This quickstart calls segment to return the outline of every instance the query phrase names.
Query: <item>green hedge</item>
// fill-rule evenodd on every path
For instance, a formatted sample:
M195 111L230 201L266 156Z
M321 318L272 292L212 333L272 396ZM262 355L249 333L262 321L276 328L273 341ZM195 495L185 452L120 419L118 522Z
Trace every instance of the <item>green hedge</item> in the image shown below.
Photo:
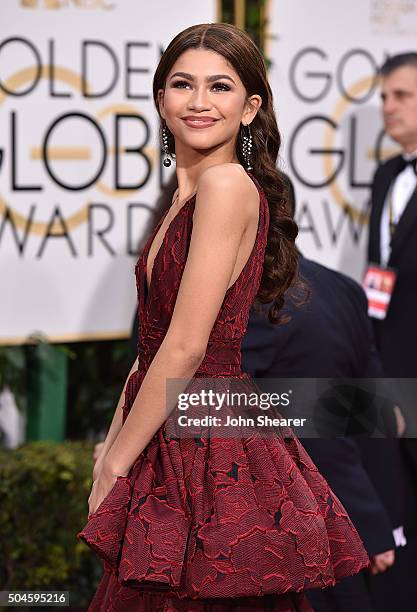
M0 590L70 590L70 606L86 606L95 590L102 571L100 562L85 544L76 539L76 534L86 522L88 509L87 501L91 487L92 463L92 444L77 442L67 442L59 444L51 442L31 442L15 450L0 450Z

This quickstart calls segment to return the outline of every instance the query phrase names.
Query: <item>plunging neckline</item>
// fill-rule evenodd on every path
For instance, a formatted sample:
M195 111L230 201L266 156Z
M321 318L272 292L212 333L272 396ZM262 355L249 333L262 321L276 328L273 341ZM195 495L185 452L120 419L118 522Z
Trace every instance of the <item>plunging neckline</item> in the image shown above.
M144 261L144 282L146 293L145 308L147 305L150 293L152 287L155 265L159 256L170 229L174 222L186 206L195 199L197 193L194 193L186 200L171 220L165 232L160 245L154 257L152 269L150 275L150 280L148 285L147 271L148 265L148 256L156 236L170 209L167 210L157 225L152 235L152 239L149 246L146 250Z

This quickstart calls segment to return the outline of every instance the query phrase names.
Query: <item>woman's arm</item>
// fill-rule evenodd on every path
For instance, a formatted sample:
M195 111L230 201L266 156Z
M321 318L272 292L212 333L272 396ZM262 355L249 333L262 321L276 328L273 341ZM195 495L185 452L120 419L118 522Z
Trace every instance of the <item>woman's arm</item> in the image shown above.
M107 478L111 475L125 475L159 428L165 421L174 406L166 406L166 379L186 379L183 389L203 360L210 334L233 276L241 244L244 238L248 257L252 249L259 213L259 197L256 187L240 166L233 164L224 164L207 169L200 178L193 221L193 228L187 260L182 277L171 322L166 335L148 370L128 416L105 459ZM251 244L245 233L250 228Z
M123 414L122 410L124 403L125 392L128 380L133 373L138 367L138 359L137 357L132 367L126 380L117 405L113 417L112 421L104 442L101 448L100 454L97 459L93 471L93 481L99 476L104 459L106 456L108 451L111 447L119 432L122 427L122 422Z

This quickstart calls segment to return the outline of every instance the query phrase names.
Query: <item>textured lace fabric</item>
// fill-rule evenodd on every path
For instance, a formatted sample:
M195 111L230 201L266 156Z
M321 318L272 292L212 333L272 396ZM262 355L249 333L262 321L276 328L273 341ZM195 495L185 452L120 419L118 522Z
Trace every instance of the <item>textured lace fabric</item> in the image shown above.
M270 438L254 434L248 437L223 439L210 437L171 438L163 424L140 455L126 477L119 477L111 491L78 535L102 558L104 574L90 606L89 611L187 611L266 610L280 612L306 612L311 609L302 592L309 588L323 588L366 567L369 561L360 539L345 510L292 432ZM194 196L185 203L171 222L155 259L149 289L146 280L146 265L149 249L162 221L150 237L135 269L139 302L139 366L129 379L125 392L124 421L128 415L148 368L168 329L187 256L193 224ZM268 202L258 182L250 175L258 189L260 197L258 230L253 249L238 279L227 291L210 336L205 357L194 377L231 378L239 380L248 388L256 388L249 377L241 371L240 345L248 323L249 311L260 285L269 223Z

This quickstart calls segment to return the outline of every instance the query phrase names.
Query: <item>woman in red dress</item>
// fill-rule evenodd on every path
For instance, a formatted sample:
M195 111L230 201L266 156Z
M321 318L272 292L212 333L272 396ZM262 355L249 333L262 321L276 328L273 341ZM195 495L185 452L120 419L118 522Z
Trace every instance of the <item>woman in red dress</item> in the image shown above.
M369 561L358 535L344 509L291 431L278 429L274 437L253 431L243 438L237 429L227 436L216 436L216 427L207 427L201 436L186 430L175 436L168 425L177 406L165 397L168 379L183 380L180 392L201 390L208 377L217 391L233 383L249 394L257 389L240 367L240 347L253 301L272 302L269 319L277 323L285 292L297 274L297 257L294 242L298 229L287 213L283 184L276 166L280 140L263 58L249 36L228 24L203 24L187 28L173 39L160 60L154 79L154 99L160 118L166 165L175 152L178 187L171 206L150 237L136 266L139 326L138 358L133 366L94 471L87 524L79 535L95 550L104 562L104 574L88 610L113 611L298 611L311 610L303 592L309 588L323 588L366 567Z

